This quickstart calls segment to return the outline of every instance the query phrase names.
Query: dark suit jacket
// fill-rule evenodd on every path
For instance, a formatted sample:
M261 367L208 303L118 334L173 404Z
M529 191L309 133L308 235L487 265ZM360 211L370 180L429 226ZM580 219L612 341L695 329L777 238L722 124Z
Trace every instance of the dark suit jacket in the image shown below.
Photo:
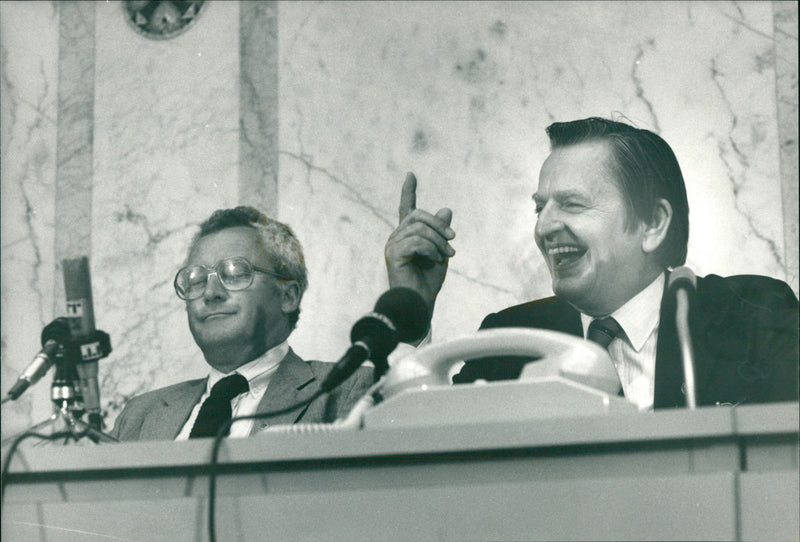
M206 378L184 382L145 393L130 400L118 417L111 434L122 441L145 440L172 440L178 435L206 389ZM271 379L268 387L257 408L257 413L279 410L300 402L314 394L334 364L316 361L304 361L290 349ZM281 424L327 422L345 416L373 383L373 371L363 367L330 394L321 396L302 409L281 415L254 421L251 435L269 425Z
M695 360L695 378L698 405L757 403L798 400L798 300L786 283L766 277L749 275L725 277L710 275L698 279L696 294L691 299L690 324ZM675 323L675 296L663 295L656 353L654 409L686 406L686 399L682 390L683 370ZM583 337L579 312L555 296L515 306L485 317L480 329L503 327L530 327L554 330ZM469 361L453 379L454 383L472 382L477 379L498 380L517 378L527 360L520 358L502 357Z

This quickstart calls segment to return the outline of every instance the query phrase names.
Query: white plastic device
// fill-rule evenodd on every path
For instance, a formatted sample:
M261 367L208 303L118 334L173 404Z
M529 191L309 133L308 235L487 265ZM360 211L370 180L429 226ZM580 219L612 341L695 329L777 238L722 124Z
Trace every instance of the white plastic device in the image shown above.
M372 417L369 427L446 423L445 410L458 411L462 421L470 421L470 414L460 407L447 408L447 401L458 401L482 412L474 418L484 420L492 412L513 412L516 402L520 410L536 408L562 415L613 409L635 409L632 404L617 396L619 379L607 351L595 344L578 337L554 331L529 328L498 328L478 331L474 334L422 347L395 363L386 374L356 405L346 419L330 424L303 424L269 427L266 432L298 433L335 431L362 428L372 409L385 411L394 408L393 412ZM526 365L518 381L484 384L451 386L449 373L452 366L464 360L497 356L519 356L538 359ZM384 400L376 406L371 395L378 390ZM547 417L549 412L537 412L536 417ZM438 413L439 419L423 420L427 415L435 419ZM502 398L505 404L497 405L498 398ZM402 393L402 400L391 400Z

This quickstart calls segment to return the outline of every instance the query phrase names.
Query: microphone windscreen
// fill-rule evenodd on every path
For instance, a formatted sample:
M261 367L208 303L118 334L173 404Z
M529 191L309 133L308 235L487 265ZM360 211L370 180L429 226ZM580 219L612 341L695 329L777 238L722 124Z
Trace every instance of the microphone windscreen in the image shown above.
M52 340L64 346L69 341L71 333L68 319L64 317L60 317L47 324L43 329L41 335L41 343L43 347L48 341Z
M399 341L409 343L422 338L429 328L430 320L430 315L427 303L417 292L411 289L398 287L386 291L378 300L373 311L384 315L390 319L397 329Z
M387 320L385 316L376 313L372 313L363 317L355 323L351 331L351 343L363 342L369 350L369 355L375 358L381 358L387 356L397 346L398 340L398 334L396 330Z
M670 289L683 286L688 287L695 291L697 284L697 278L692 270L685 266L681 266L672 270L669 275L668 286Z
M67 314L70 319L73 334L77 337L89 337L95 330L95 324L89 261L87 256L62 260L63 276L64 280Z

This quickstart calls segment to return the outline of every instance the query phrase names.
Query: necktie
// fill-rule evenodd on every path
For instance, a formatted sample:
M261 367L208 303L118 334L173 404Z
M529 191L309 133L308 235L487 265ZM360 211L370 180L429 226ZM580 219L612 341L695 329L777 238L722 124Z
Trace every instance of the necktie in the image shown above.
M225 422L230 420L232 416L231 402L233 398L249 389L247 381L243 376L237 373L226 377L218 381L212 388L209 396L203 403L191 431L189 438L212 437L216 435L218 430ZM225 435L230 433L229 427Z
M610 343L621 331L621 327L617 321L611 317L603 317L605 318L594 319L589 326L587 335L587 339L597 343L607 350Z
M607 350L610 343L622 330L618 322L612 317L605 317L603 318L595 319L590 323L587 334L587 339L598 344ZM617 394L622 396L623 394L620 384L620 389Z

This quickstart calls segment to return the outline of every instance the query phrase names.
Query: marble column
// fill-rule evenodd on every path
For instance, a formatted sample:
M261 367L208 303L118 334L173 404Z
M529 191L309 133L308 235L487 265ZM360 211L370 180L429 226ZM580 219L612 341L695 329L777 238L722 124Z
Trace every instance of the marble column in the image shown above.
M775 1L773 5L775 52L776 98L780 160L780 173L782 192L785 247L786 279L797 293L799 285L798 240L798 222L800 218L798 186L800 175L798 168L798 134L800 130L798 123L798 2Z
M269 216L276 217L278 210L278 144L279 140L278 111L278 56L277 52L278 14L278 3L274 1L262 2L243 2L240 7L240 43L239 156L239 203L259 208Z
M54 285L60 280L56 250L56 194L59 55L60 31L59 6L53 2L0 2L0 77L2 104L2 179L0 183L1 223L0 227L2 299L1 381L3 396L40 348L40 334L43 326L53 318L55 307ZM52 407L48 377L45 382L31 388L16 401L2 405L2 434L4 438L50 416Z

